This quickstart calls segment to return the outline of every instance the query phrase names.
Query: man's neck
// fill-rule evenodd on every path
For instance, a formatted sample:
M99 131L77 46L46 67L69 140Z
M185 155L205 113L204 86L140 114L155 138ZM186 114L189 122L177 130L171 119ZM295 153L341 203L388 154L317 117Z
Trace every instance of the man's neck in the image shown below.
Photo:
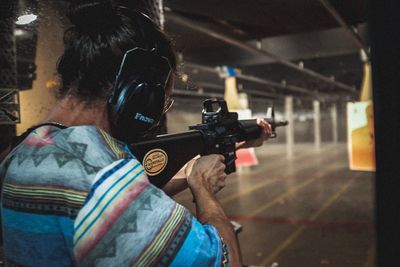
M107 104L105 100L97 100L89 103L76 98L72 96L67 96L62 99L57 102L57 103L50 112L47 121L55 122L67 126L92 125L97 127L111 134L110 124L108 119L108 115Z

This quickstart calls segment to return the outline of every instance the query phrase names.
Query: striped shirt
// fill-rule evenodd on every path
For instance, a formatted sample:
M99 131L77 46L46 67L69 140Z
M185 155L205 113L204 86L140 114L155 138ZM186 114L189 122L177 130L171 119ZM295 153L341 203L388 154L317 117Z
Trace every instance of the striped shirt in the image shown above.
M103 131L92 126L81 126L62 129L50 125L37 128L18 146L10 153L0 166L0 176L3 180L1 206L4 249L6 265L11 266L220 266L227 263L227 250L216 230L213 226L200 224L188 210L171 199L161 190L149 183L143 168L126 146L113 138Z

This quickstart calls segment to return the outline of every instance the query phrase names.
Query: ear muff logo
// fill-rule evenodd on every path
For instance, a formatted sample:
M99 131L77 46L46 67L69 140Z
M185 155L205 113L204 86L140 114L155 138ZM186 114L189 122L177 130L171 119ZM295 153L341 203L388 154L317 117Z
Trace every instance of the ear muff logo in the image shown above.
M152 118L146 116L138 112L137 112L134 117L135 120L138 120L149 124L153 124L155 120Z
M163 171L167 165L168 161L168 157L165 151L161 149L155 149L151 150L145 155L142 163L146 172L149 176L153 176L157 175Z

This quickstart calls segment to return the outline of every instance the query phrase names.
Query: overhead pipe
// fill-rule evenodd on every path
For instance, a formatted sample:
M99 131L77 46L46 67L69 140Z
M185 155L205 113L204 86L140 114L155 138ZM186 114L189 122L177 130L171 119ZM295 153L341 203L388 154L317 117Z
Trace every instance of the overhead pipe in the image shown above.
M279 95L271 93L263 92L255 90L247 89L245 90L244 91L244 92L249 94L252 95L263 96L269 98L282 99L286 96L282 95Z
M219 98L223 98L224 96L223 94L211 93L202 93L185 90L175 89L174 88L173 93L174 95L181 96L202 97Z
M239 72L237 72L236 75L237 78L257 83L269 86L276 87L293 91L301 93L310 94L316 96L316 93L310 91L310 90L298 87L280 83L257 77L249 75L246 75ZM219 73L218 69L194 63L186 62L185 61L184 66L185 66L198 69L198 70L219 74Z
M202 93L188 90L178 89L174 89L174 94L178 96L184 96L205 97L209 97L224 98L224 95L222 94L206 92ZM256 90L248 89L244 89L243 92L255 96L261 96L265 97L269 99L283 99L287 96L282 94L277 94ZM221 85L205 82L195 82L195 84L199 87L216 89L223 90L225 89L225 87ZM309 100L311 101L317 99L314 97L301 96L301 99L305 100ZM331 98L325 98L322 100L328 101L326 100L335 101L338 99L334 98L330 97Z
M201 32L214 38L237 47L249 52L256 54L260 56L271 58L277 62L290 68L303 73L312 77L334 85L337 87L347 91L351 93L357 93L356 88L338 81L336 81L330 77L325 76L312 70L308 69L286 60L280 58L276 55L269 52L265 50L254 47L241 41L227 36L223 34L206 27L199 25L188 19L182 16L172 12L167 12L167 17L174 22Z
M307 89L291 85L287 85L286 83L280 83L273 81L268 80L257 77L251 76L250 75L238 74L237 77L241 79L257 83L262 84L269 86L276 87L283 89L287 89L294 92L302 93L315 96L316 97L318 97L318 94L311 91Z
M263 96L269 98L284 98L284 95L281 95L267 92L257 91L259 90L244 89L243 92L248 94L253 95ZM207 82L195 82L196 85L198 85L198 87L208 88L221 90L225 90L225 87L222 85L215 84Z
M209 98L224 98L224 96L223 94L213 93L205 93L193 92L185 90L179 89L177 89L173 91L175 96L186 96L204 98L204 97ZM260 98L261 99L254 99L251 101L264 102L269 102L264 99ZM257 95L260 93L256 91L255 90L254 94ZM282 97L276 97L275 95L275 99L276 98L283 99L283 95ZM261 94L263 95L262 91ZM250 94L252 93L250 92L249 92ZM274 97L270 97L273 98L274 98Z
M203 88L215 89L223 91L225 90L225 86L221 84L217 84L213 83L200 81L197 81L192 83L195 83L198 87Z
M283 83L279 83L274 81L272 81L249 75L246 75L239 72L237 72L236 75L237 78L252 82L253 82L269 86L289 90L295 92L306 94L311 96L314 98L321 100L331 99L332 97L330 95L319 93L312 92L311 90L296 86ZM219 71L215 68L194 63L186 62L183 65L188 67L195 68L202 71L207 72L219 74Z
M354 42L367 56L369 58L368 48L365 45L358 34L352 29L337 11L333 5L327 0L320 0L320 2L324 7L339 24L349 35Z

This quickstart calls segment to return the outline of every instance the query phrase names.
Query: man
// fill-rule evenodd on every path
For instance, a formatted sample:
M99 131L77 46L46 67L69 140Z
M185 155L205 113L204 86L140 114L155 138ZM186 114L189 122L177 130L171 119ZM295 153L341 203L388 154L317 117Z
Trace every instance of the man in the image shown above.
M170 99L176 62L170 43L146 16L110 1L79 1L70 8L69 17L73 25L65 34L65 50L57 67L63 83L59 91L60 98L45 122L31 130L9 154L0 166L0 175L4 181L2 193L2 213L5 257L7 264L15 266L151 266L219 266L227 264L240 267L241 261L237 241L231 225L214 193L223 187L226 176L223 155L210 155L193 160L184 171L187 178L187 182L196 202L196 217L167 196L184 188L173 184L166 185L165 192L149 183L143 168L126 145L150 130L173 103ZM265 121L258 121L263 128L263 135L257 142L261 142L270 135L270 127Z

